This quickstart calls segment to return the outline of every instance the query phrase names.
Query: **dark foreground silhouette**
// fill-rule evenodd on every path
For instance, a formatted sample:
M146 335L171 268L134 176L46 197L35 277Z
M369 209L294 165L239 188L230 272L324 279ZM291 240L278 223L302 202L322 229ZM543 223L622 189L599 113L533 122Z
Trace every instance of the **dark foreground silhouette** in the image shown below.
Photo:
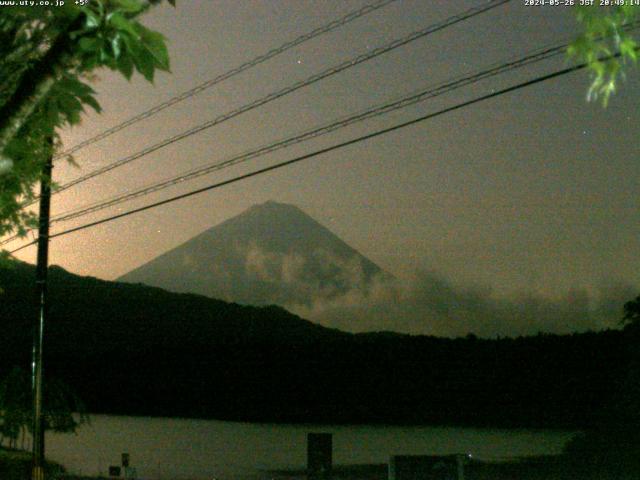
M487 340L470 337L454 339L384 333L350 334L314 325L278 307L256 308L223 302L196 295L171 293L155 288L80 277L53 266L50 273L51 317L46 327L45 360L46 375L56 377L73 387L91 413L175 416L275 422L401 423L509 427L588 428L606 424L626 382L632 336L627 332L615 330L568 335L543 335L512 339ZM17 262L12 269L0 268L0 283L5 291L0 300L0 376L17 364L29 368L31 347L31 325L37 315L33 299L33 266Z

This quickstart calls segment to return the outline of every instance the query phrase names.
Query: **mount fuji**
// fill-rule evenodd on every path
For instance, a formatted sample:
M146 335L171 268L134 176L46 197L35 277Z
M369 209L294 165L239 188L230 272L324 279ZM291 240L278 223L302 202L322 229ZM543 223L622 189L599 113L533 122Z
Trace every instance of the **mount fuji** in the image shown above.
M362 255L296 206L269 201L262 204L253 206L237 216L215 226L122 276L117 281L145 284L180 293L196 293L223 300L252 305L311 306L314 302L330 300L354 292L365 295L376 281L393 278L373 262Z

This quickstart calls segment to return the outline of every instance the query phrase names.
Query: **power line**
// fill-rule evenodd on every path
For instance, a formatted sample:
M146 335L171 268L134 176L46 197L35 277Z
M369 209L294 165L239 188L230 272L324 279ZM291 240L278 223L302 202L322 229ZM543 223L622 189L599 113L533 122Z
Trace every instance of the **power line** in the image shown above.
M138 189L132 192L128 192L60 214L53 218L51 222L63 222L105 209L127 201L147 195L186 181L245 162L249 160L304 141L322 136L347 126L416 104L491 77L547 59L562 53L568 44L563 44L539 50L514 60L499 64L479 72L444 82L434 87L430 87L403 97L399 99L376 106L325 125L304 132L295 136L266 145L223 161L207 165Z
M398 39L353 58L285 88L237 109L150 146L133 154L87 174L60 186L52 194L54 195L81 183L150 154L164 147L231 119L241 114L254 109L352 67L426 36L490 10L510 1L511 0L491 0L487 5L471 8L462 13L448 18L440 22L414 32L405 37ZM231 74L232 70L147 111L79 144L71 149L61 153L54 158L68 155L125 127L154 114L161 110L201 91L234 75L239 72ZM345 24L348 17L354 19L376 9L386 5L396 0L385 0L376 4L365 7L331 23ZM302 36L262 56L267 57L276 50L292 48L286 45L300 44L306 36L311 36L315 31ZM0 246L21 238L18 233L0 242ZM22 207L27 207L38 201L37 196L32 201L25 203ZM316 30L319 31L329 31L329 24ZM245 70L251 61L237 68ZM155 112L147 116L147 112ZM256 57L255 62L262 57ZM266 60L265 58L255 64ZM207 87L202 88L206 83Z
M301 142L327 134L355 123L427 100L490 77L532 64L559 54L568 46L566 42L558 45L537 50L524 56L488 68L482 71L453 80L449 80L429 89L405 96L399 99L338 120L331 123L288 138L233 157L227 160L207 165L138 189L132 192L128 192L97 202L62 213L53 218L51 222L63 222L93 213L112 206L162 190L169 187L249 160ZM5 240L0 242L1 246L21 237L15 235ZM636 22L625 27L625 30L635 30L640 23Z
M550 58L562 52L568 44L564 43L559 45L538 50L525 56L516 59L455 80L450 80L430 89L420 91L389 103L384 104L305 132L301 134L282 140L236 156L222 162L214 163L144 187L135 191L121 194L111 198L60 214L52 219L52 222L63 222L89 214L169 187L275 151L309 139L318 137L355 123L424 101L490 77L546 59ZM18 234L0 242L0 246L20 238ZM629 25L629 30L637 28L638 24Z
M388 52L408 44L419 39L490 10L508 2L512 0L490 0L487 4L471 8L460 14L454 16L398 39L325 70L252 102L178 134L163 140L140 151L96 170L60 186L54 193L59 193L78 184L138 159L183 139L236 117L241 114L262 106L296 91Z
M52 223L68 221L148 194L156 192L177 184L226 168L298 143L330 133L341 128L427 100L491 77L544 60L563 52L568 43L558 45L538 50L519 58L490 67L474 74L469 74L460 78L446 81L436 86L403 97L397 100L380 105L322 126L288 138L233 157L222 162L214 163L144 187L132 192L123 193L114 197L66 212L58 215L51 219ZM0 246L19 238L18 234L0 242Z
M134 124L151 117L163 110L200 93L247 70L267 61L285 52L310 40L332 31L357 19L384 7L398 0L381 0L351 12L341 17L268 51L230 70L204 82L128 119L56 155L56 158L68 156L90 145L106 138Z
M223 181L138 208L53 234L50 238L62 236L99 225L180 200L253 177L321 155L407 127L471 105L555 78L583 69L588 66L587 62L564 69L523 82L517 84L492 93L483 95L474 99L457 104L432 113L343 142L300 156ZM33 241L14 250L9 252L11 255L37 242ZM601 59L605 61L619 57L620 53Z

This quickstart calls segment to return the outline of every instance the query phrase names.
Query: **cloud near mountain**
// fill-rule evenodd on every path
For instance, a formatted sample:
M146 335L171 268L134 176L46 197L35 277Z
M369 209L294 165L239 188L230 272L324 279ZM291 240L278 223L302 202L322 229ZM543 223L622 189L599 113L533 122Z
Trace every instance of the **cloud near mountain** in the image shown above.
M637 290L629 285L612 284L592 293L575 288L559 298L551 299L525 292L507 298L499 296L489 288L457 285L436 272L429 270L417 271L407 278L394 278L295 206L272 201L252 207L241 214L210 229L121 277L120 281L142 283L181 293L199 293L210 297L252 305L276 304L320 324L353 332L389 330L407 333L449 336L462 336L470 332L482 336L535 334L541 332L565 333L612 327L618 325L623 304L637 295Z
M526 292L505 298L499 296L490 288L457 286L436 272L423 270L415 272L410 278L374 282L366 295L354 291L331 299L316 298L311 307L300 305L287 305L288 309L299 315L327 326L355 332L390 330L408 333L455 337L472 333L484 337L528 335L542 332L567 333L618 327L622 314L622 307L625 302L637 295L637 289L630 285L613 283L592 293L584 289L573 289L560 298L552 299Z

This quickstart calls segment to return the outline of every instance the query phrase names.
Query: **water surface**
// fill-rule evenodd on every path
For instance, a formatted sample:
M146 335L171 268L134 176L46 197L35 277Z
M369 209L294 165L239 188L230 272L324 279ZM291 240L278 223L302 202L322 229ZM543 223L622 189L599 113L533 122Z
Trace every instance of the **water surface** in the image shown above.
M290 425L256 424L190 419L156 418L94 415L90 425L81 426L76 435L47 433L46 442L47 457L64 464L72 473L107 476L109 465L120 465L120 453L129 453L139 478L163 480L210 479L228 480L250 478L261 470L304 467L306 463L306 433L311 432L333 432L333 464L387 463L391 454L435 454L470 453L478 459L499 460L524 456L559 453L574 433L562 431L509 430L437 427Z

